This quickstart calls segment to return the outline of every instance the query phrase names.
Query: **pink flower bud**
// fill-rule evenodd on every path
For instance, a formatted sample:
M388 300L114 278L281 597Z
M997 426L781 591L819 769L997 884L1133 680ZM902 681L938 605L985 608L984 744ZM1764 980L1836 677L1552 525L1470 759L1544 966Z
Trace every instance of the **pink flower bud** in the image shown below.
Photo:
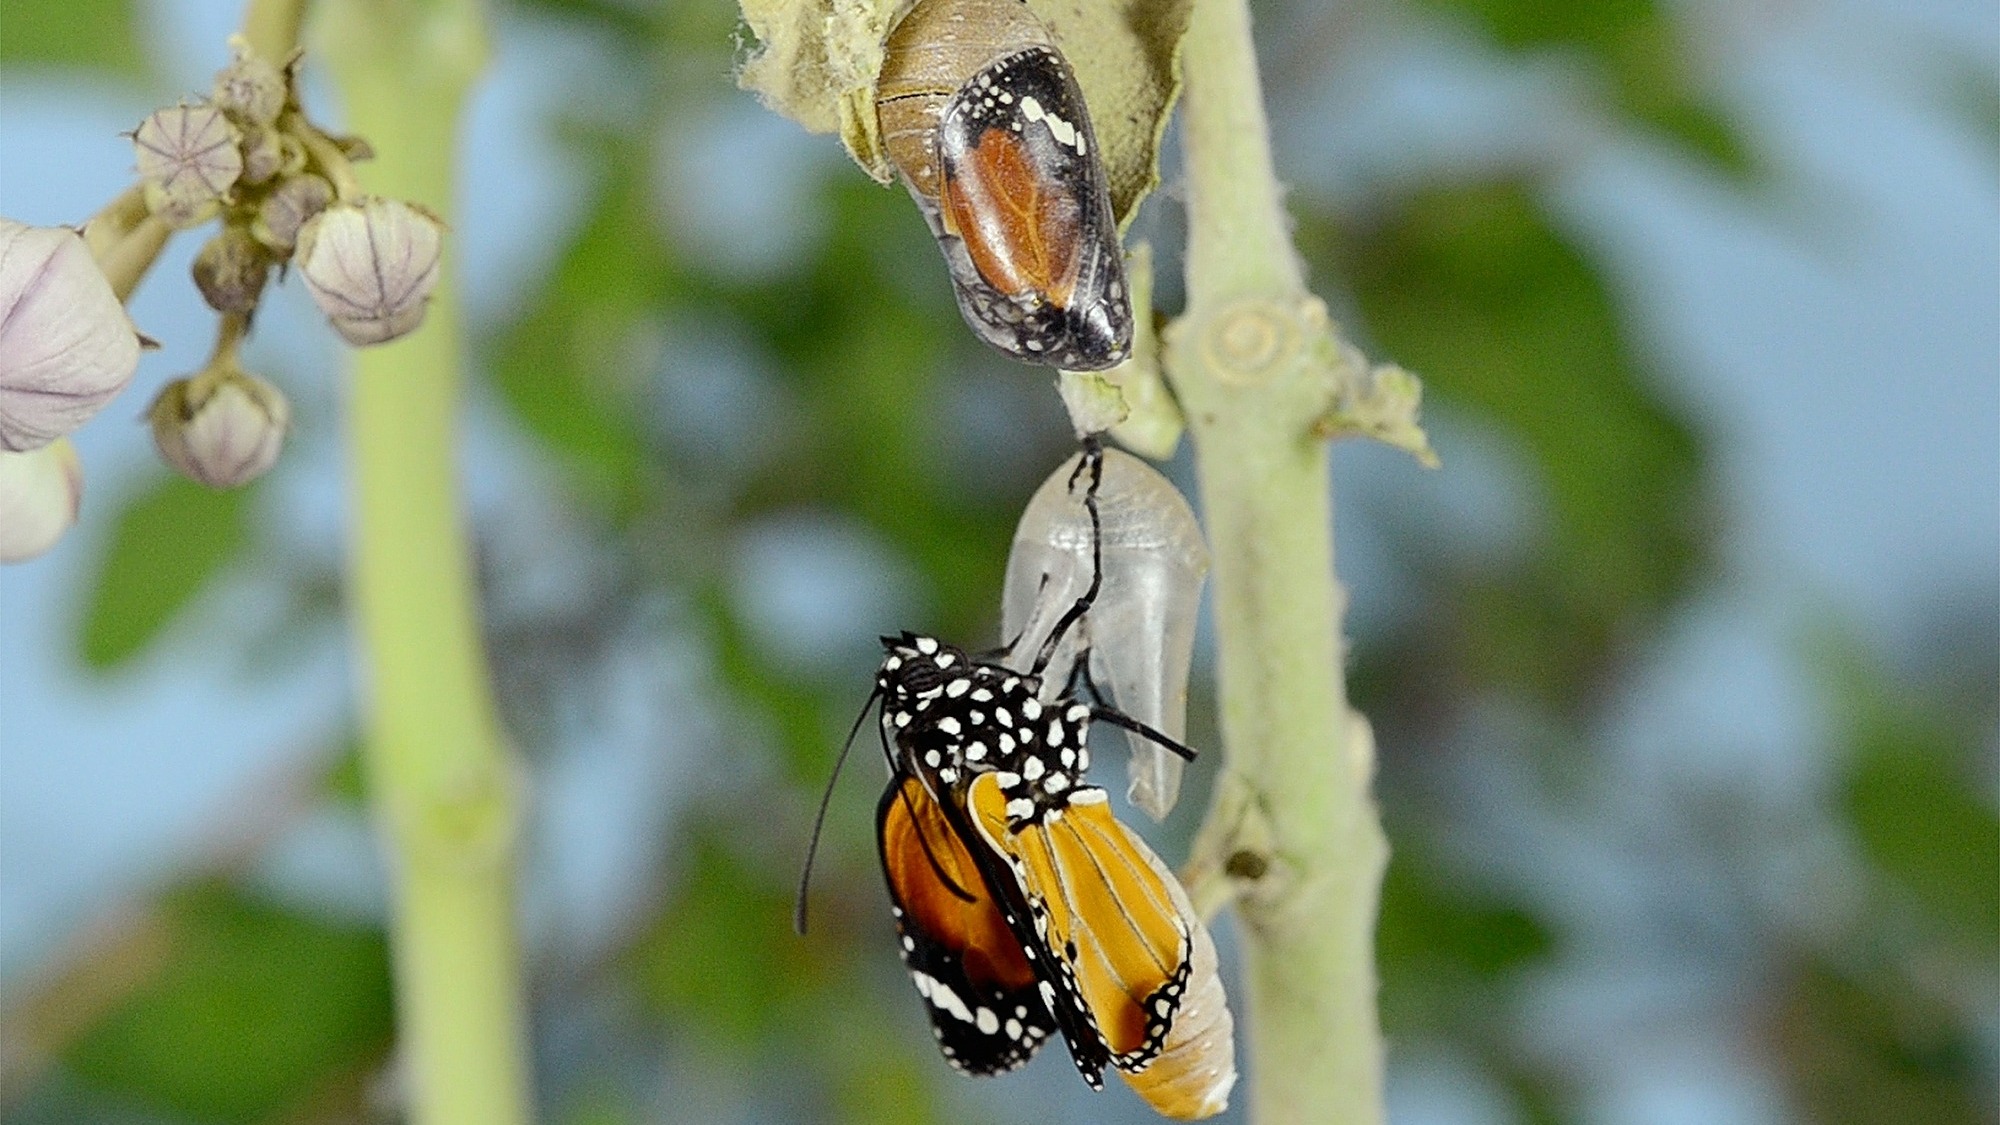
M332 202L335 193L329 181L313 173L302 173L284 180L261 204L251 228L252 234L263 244L288 258L292 254L303 225Z
M47 552L76 521L83 492L82 468L73 446L67 439L59 439L30 452L0 452L0 563L17 563Z
M192 266L192 276L205 301L218 312L250 313L256 308L273 261L268 251L248 232L239 227L229 226L203 246Z
M239 181L248 185L261 185L272 179L283 169L286 158L286 150L283 137L274 127L261 125L245 126L240 149L245 164Z
M0 449L19 452L38 448L77 428L127 385L136 369L140 347L138 336L124 310L78 234L62 228L34 228L0 218Z
M148 413L156 444L163 459L182 474L213 489L236 488L264 474L278 458L289 426L289 403L281 391L265 381L230 365L213 367L191 379L177 379L165 386Z
M163 108L149 116L133 134L137 170L145 182L148 207L177 229L188 229L215 215L221 201L244 171L238 130L217 107L204 103Z
M383 343L408 334L420 325L438 278L441 255L442 223L424 210L397 200L372 198L355 203L339 203L325 209L299 232L294 262L315 301L339 333L351 344L361 346Z

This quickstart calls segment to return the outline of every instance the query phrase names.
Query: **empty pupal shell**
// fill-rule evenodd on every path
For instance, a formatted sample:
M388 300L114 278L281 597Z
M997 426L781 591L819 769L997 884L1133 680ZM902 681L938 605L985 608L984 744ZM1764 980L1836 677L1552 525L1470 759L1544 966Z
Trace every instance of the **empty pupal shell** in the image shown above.
M1207 549L1190 505L1171 482L1141 459L1115 449L1105 449L1099 498L1103 584L1088 614L1065 634L1045 669L1045 695L1065 686L1083 645L1090 646L1090 675L1124 713L1176 739L1184 735L1187 689L1201 590L1210 563ZM1003 639L1010 644L1008 664L1027 670L1061 618L1088 588L1092 578L1092 532L1081 481L1070 487L1077 459L1071 457L1048 478L1032 498L1017 527L1007 569L1003 599ZM1183 761L1172 753L1134 732L1129 772L1131 801L1156 819L1164 818L1177 800Z
M1089 115L1069 65L1044 27L1020 0L919 0L886 40L875 105L883 144L943 252L962 316L979 337L1017 360L1075 370L1098 370L1114 366L1130 354L1132 314L1117 233Z

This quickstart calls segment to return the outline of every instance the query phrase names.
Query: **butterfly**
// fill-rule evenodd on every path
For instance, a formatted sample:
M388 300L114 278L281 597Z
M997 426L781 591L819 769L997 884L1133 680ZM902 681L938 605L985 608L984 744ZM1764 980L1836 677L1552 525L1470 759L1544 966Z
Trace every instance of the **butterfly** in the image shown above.
M1085 1082L1101 1089L1103 1071L1113 1068L1163 1115L1191 1120L1221 1111L1234 1080L1233 1029L1211 939L1176 879L1140 837L1113 816L1105 790L1088 783L1088 728L1096 720L1138 731L1185 757L1194 752L1113 708L1084 700L1074 683L1046 692L1046 666L1063 633L1086 613L1099 585L1095 581L1041 646L1028 671L911 632L887 638L870 700L892 774L877 809L878 842L901 950L945 1059L967 1074L995 1074L1023 1065L1047 1038L1060 1034ZM1084 501L1096 524L1095 487L1102 456L1092 444L1078 470L1092 481Z

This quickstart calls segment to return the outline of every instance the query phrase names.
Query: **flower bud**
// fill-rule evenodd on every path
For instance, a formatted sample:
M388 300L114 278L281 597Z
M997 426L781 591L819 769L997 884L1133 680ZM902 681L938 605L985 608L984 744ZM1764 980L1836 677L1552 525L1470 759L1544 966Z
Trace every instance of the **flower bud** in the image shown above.
M38 448L77 428L127 385L136 369L141 342L122 306L79 235L67 229L30 227L0 218L0 449L17 452Z
M222 199L244 171L238 131L215 105L200 103L159 109L147 118L133 134L139 175L145 180L148 207L177 229L188 229L215 215Z
M224 313L248 313L255 309L272 264L271 256L251 234L237 227L229 226L203 246L192 265L192 275L196 285L211 308Z
M229 43L234 56L231 63L216 74L213 95L215 106L247 125L272 125L287 105L290 93L286 77L276 66L254 53L245 39L239 35L231 37Z
M289 424L289 406L284 394L271 384L228 363L211 368L194 377L174 380L161 391L148 413L158 451L167 463L189 478L214 489L234 488L253 480L269 469L280 453Z
M282 171L286 158L286 151L281 134L272 126L252 125L245 128L241 145L244 164L240 182L251 185L264 184Z
M264 200L250 231L262 244L287 257L292 254L301 228L330 204L335 194L331 183L319 175L305 173L286 179Z
M0 563L18 563L46 552L76 522L83 491L83 479L80 462L72 444L66 439L59 439L30 452L0 452Z
M421 325L440 267L442 223L424 210L397 200L373 198L356 203L338 203L324 210L300 231L294 261L314 300L343 337L355 346L378 344L404 336Z

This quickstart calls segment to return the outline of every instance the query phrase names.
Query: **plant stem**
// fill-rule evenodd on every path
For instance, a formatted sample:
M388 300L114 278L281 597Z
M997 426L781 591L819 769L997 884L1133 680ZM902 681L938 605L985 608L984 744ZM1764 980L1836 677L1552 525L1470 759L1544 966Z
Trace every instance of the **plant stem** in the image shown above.
M248 0L240 31L255 54L276 66L283 67L297 48L307 0Z
M149 214L114 242L110 242L95 257L114 293L122 303L128 301L155 262L174 232L160 217Z
M1323 306L1308 293L1290 240L1271 157L1245 0L1195 0L1183 54L1189 223L1186 313L1167 332L1166 369L1189 421L1213 557L1222 728L1228 763L1191 864L1197 897L1213 899L1217 879L1230 884L1241 921L1251 1118L1262 1125L1333 1122L1366 1125L1382 1121L1382 1046L1376 1011L1373 937L1387 848L1372 797L1373 742L1366 723L1346 702L1341 670L1344 594L1334 576L1327 444L1312 429L1329 408L1341 361Z
M149 212L145 199L143 184L135 183L128 187L82 225L82 234L88 249L100 261L141 222L148 216Z
M409 1084L409 1120L420 1125L520 1125L531 1117L514 889L520 798L517 768L494 711L454 457L462 344L458 304L449 261L422 329L401 341L356 351L350 397L354 501L352 556L353 614L369 690L366 758L372 797L390 849L395 882L394 950L401 1045ZM325 54L346 101L349 126L380 154L369 176L374 190L449 214L462 106L487 50L476 0L332 0L323 6Z
M334 187L336 200L354 201L364 194L349 158L329 137L301 117L293 116L292 121L292 132L300 141L318 169Z

